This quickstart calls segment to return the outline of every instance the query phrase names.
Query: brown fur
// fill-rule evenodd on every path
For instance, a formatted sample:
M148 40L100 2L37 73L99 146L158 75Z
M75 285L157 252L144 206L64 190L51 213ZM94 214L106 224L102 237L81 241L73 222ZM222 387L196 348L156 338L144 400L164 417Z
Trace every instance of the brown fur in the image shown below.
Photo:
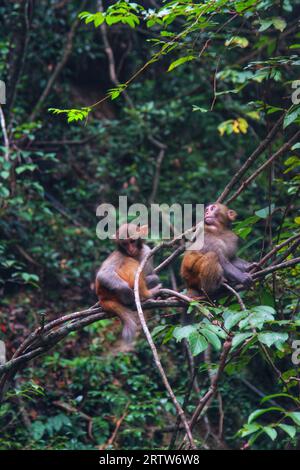
M126 255L127 246L123 241L119 239L119 233L127 228L129 224L121 227L117 233L116 242L118 248L104 261L97 274L95 283L96 293L99 299L99 303L104 310L118 315L123 324L122 337L127 342L131 342L136 333L137 326L134 320L134 298L133 293L135 276L138 268L145 254L150 250L140 239L135 252L135 257L130 254ZM156 281L156 286L148 290L146 279L149 274L153 279L152 273L153 269L152 263L148 262L140 276L139 281L139 292L141 300L151 298L159 288ZM119 294L125 290L125 293L123 297Z
M198 251L193 251L187 250L184 255L181 267L181 275L190 291L203 292L207 294L211 294L218 290L221 285L223 279L229 279L235 282L239 282L245 285L249 285L251 281L251 277L247 272L249 263L236 257L238 242L238 238L230 229L231 223L236 217L237 213L221 203L214 203L207 207L205 213L204 240L204 245L202 249Z

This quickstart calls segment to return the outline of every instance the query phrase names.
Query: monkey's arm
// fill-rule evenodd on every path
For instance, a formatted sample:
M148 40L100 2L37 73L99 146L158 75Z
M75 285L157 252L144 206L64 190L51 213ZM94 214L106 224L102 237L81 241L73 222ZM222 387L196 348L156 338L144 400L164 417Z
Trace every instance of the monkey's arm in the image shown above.
M251 265L251 263L247 261L237 257L232 260L232 264L241 271L248 271Z
M252 283L252 277L249 273L238 268L236 265L225 258L219 260L224 271L224 275L227 280L234 282L243 284L245 287L249 287Z

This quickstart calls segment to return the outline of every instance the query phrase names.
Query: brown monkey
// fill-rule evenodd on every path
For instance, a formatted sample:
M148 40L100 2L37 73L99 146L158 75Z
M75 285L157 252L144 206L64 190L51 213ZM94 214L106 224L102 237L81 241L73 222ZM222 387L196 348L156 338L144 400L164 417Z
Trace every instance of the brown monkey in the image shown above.
M148 233L148 226L137 227L135 224L125 224L120 227L115 236L115 240L117 244L117 249L104 261L96 275L96 293L99 298L99 303L105 311L117 313L123 324L122 338L127 342L131 342L136 334L137 325L134 319L135 304L134 291L134 282L136 272L142 260L150 250L141 237L145 237ZM139 279L139 288L140 296L142 300L155 296L158 292L160 288L159 279L157 275L153 273L153 265L151 260L148 260Z
M251 275L247 271L254 265L235 256L238 246L238 237L231 231L231 223L235 220L237 213L221 203L215 203L207 206L204 216L204 244L202 249L198 251L187 250L184 255L181 267L181 276L185 280L188 287L190 295L199 295L201 290L208 294L214 293L221 285L222 281L226 281L237 284L238 283L247 287L251 285L252 281Z

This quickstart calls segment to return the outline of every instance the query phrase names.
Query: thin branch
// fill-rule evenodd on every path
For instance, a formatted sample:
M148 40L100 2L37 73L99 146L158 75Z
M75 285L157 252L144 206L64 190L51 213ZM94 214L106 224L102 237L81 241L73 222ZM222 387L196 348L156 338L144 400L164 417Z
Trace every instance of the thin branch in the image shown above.
M104 21L100 26L100 30L104 46L104 48L108 61L110 78L113 84L117 87L121 84L117 76L115 62L114 54L108 39L107 26ZM133 102L125 89L122 94L123 94L125 99L127 103L130 108L134 108ZM97 1L98 6L98 10L103 13L103 5L102 0Z
M257 264L256 268L259 267L264 264L271 258L282 248L295 240L296 240L300 239L300 235L299 233L290 237L278 245L277 245L260 260Z
M200 414L208 401L213 398L217 391L218 383L226 365L226 361L231 348L232 341L232 337L229 335L225 341L223 345L222 353L221 353L219 365L218 369L215 375L213 376L210 387L206 394L200 399L198 404L193 414L189 424L191 429L192 430L196 423Z
M218 198L216 202L223 202L226 198L230 192L233 187L240 181L241 177L245 174L248 169L257 159L264 151L274 139L283 122L284 116L283 114L278 120L273 127L266 137L260 144L253 152L250 156L236 173Z
M289 150L292 145L300 136L300 131L298 131L295 135L278 150L270 157L266 160L266 162L259 167L252 175L243 182L242 183L236 192L228 199L227 204L229 204L238 197L253 180L264 170L277 158L279 157L287 151Z
M300 263L300 257L298 257L269 267L263 270L257 272L252 275L253 279L257 279L278 270L285 269L296 265Z
M179 403L175 395L166 375L162 365L155 345L153 341L143 313L143 310L141 306L139 291L139 279L143 269L148 259L154 254L155 248L144 257L144 258L137 270L135 278L134 287L135 303L136 301L137 312L145 335L152 352L155 364L161 376L164 385L172 401L184 427L191 447L192 449L196 449L189 425L183 409Z
M60 61L56 65L53 72L49 78L46 86L38 100L36 104L29 117L29 121L34 121L39 113L42 106L51 91L54 84L62 70L66 64L72 52L73 46L73 42L76 31L80 23L80 20L76 14L76 18L72 25L70 30L67 36L67 38ZM87 0L83 0L80 7L80 12L86 6Z

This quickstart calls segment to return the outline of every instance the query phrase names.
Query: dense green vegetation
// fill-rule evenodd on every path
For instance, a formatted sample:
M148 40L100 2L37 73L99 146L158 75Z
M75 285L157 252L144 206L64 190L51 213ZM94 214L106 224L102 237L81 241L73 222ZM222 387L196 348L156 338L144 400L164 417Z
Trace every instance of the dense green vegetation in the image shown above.
M291 139L295 139L230 203L240 216L233 228L243 240L240 255L257 262L274 247L299 232L300 137L296 137L300 125L299 86L299 0L219 0L194 3L190 0L163 2L148 0L139 5L125 2L26 0L1 2L2 27L0 33L0 79L6 81L6 104L1 105L0 182L0 285L1 297L0 340L5 342L8 360L33 329L66 313L82 310L96 303L93 275L114 244L96 238L96 207L105 201L118 206L118 196L127 196L129 203L205 203L216 200L242 165L282 117L277 132L244 177L239 178L229 197L237 190L240 184ZM243 311L234 296L221 298L215 306L192 303L196 324L180 327L180 309L156 309L146 316L166 373L180 403L190 418L200 398L207 392L227 335L204 316L209 312L234 334L232 352L213 396L192 433L198 448L216 449L229 448L287 449L299 448L300 422L299 371L292 342L300 338L299 263L260 278L249 291L240 293L247 310ZM96 322L70 334L44 355L22 366L6 390L0 409L0 449L113 449L169 448L177 415L154 363L151 351L141 332L133 350L125 353L119 343L119 321L113 318ZM180 257L161 273L163 286L185 290L179 274ZM299 248L296 237L265 263L297 259ZM194 358L198 386L189 393L191 376L183 339L187 341ZM172 251L162 249L154 260L156 265ZM175 449L185 435L180 434Z

